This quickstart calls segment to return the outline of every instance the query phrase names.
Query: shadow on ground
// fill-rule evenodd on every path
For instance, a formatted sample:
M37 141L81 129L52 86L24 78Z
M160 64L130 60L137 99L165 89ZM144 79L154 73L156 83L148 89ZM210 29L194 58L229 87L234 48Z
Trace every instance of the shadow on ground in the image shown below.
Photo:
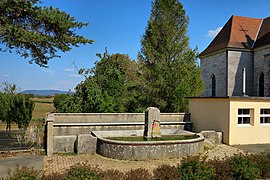
M21 167L24 166L33 167L37 170L43 170L44 162L44 155L35 155L31 154L29 155L22 155L0 159L0 179L5 178L7 177L8 173L8 169L12 170L16 169L17 166Z
M270 154L270 144L251 144L249 145L236 145L232 146L235 147L239 149L243 150L250 153L258 153L269 152Z

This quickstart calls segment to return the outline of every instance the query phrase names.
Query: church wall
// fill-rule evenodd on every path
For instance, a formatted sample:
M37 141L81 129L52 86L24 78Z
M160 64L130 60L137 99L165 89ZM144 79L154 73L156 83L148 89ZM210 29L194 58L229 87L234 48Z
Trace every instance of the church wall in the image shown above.
M262 73L264 73L264 96L269 97L270 95L270 57L268 56L264 56L270 53L270 47L264 47L266 48L255 49L254 52L254 84L255 96L259 96L259 75Z
M222 97L226 96L226 51L221 51L223 52L216 53L212 55L204 57L201 58L200 64L202 71L202 79L205 84L205 91L202 95L203 97L207 97L212 96L212 74L214 74L216 78L216 96Z
M228 96L242 96L242 89L243 91L242 84L242 78L243 80L242 73L242 69L246 67L246 95L253 96L254 93L253 88L253 73L254 75L253 66L253 53L251 52L236 51L232 50L228 50Z

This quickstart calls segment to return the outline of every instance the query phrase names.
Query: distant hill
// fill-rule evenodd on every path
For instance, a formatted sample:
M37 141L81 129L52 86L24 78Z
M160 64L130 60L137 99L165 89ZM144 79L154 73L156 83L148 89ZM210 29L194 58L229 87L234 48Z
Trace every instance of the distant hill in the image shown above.
M19 93L24 94L32 94L42 96L52 96L56 94L67 94L68 92L68 91L52 90L26 90Z

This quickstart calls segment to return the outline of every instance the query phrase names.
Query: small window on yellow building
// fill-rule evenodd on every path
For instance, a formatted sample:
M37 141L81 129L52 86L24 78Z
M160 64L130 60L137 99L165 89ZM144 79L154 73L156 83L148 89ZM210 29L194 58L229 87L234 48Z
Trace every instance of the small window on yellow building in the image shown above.
M251 120L251 118L250 109L238 109L238 124L250 124Z
M260 123L263 124L269 123L270 125L270 109L261 109L260 112Z

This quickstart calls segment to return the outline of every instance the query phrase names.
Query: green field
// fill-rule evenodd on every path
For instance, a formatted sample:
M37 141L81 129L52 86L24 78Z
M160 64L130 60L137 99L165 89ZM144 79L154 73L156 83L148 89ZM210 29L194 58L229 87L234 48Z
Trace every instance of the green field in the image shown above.
M35 102L35 105L34 110L32 116L32 121L31 123L43 124L46 117L46 113L51 112L53 112L54 108L53 103L53 97L49 98L36 97L31 99ZM0 131L6 129L6 123L0 123ZM11 129L14 130L18 130L17 125L15 123L11 125Z
M45 98L41 97L36 97L31 99L35 102L44 103L53 103L54 98L52 97L43 97Z
M46 114L46 113L51 112L53 112L54 108L53 103L53 97L49 98L36 97L31 99L34 101L35 105L34 112L33 110L33 115L32 119L34 120L41 119L45 118Z

